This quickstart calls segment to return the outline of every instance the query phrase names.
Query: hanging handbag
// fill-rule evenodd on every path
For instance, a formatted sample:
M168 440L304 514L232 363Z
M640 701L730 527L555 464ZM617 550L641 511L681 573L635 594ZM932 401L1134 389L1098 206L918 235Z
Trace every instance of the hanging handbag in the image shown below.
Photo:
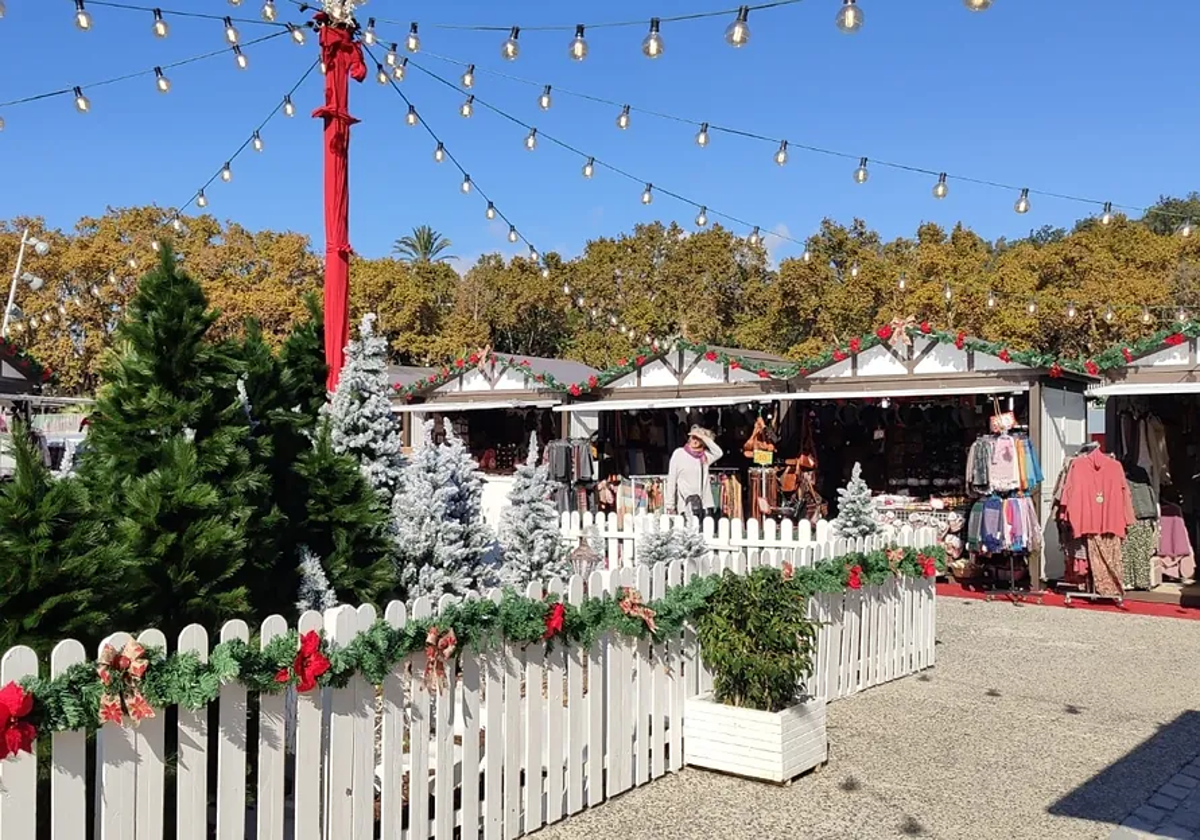
M1016 420L1015 413L1011 411L1006 412L1002 412L997 398L993 396L992 399L994 413L990 420L990 429L993 434L1003 434L1009 432L1017 425Z

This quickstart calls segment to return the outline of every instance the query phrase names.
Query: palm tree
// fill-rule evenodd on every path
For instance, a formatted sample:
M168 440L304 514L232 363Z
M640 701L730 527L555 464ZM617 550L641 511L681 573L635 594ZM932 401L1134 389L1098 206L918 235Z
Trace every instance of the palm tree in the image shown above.
M452 246L452 241L427 225L422 225L413 229L412 234L401 237L394 242L392 251L403 261L415 264L425 264L449 261L457 257L444 252Z

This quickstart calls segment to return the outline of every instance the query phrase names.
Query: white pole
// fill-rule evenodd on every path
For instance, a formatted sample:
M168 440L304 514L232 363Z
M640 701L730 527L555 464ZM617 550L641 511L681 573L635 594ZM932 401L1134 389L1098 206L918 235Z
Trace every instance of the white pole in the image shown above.
M29 239L30 229L26 227L22 235L15 269L13 273L6 307L4 311L2 325L0 325L0 338L6 338L17 287L22 268L25 251Z

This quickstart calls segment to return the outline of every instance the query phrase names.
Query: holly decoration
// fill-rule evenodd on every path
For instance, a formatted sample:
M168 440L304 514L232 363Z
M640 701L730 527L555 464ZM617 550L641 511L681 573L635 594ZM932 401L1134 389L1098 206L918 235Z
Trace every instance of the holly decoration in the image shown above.
M1100 373L1100 369L1096 362L1090 359L1084 362L1084 368L1087 373L1094 376L1098 375Z
M1056 361L1050 365L1049 372L1048 370L1050 378L1061 378L1063 375L1063 367Z
M10 681L0 692L0 760L16 755L20 752L32 753L32 745L38 734L34 725L27 720L34 708L34 696L20 685Z
M1007 363L1011 363L1012 357L1008 349L1006 348L1000 351L997 356L1002 362Z
M25 350L9 339L0 336L0 360L8 363L26 376L40 383L48 382L54 377L51 369L42 365Z

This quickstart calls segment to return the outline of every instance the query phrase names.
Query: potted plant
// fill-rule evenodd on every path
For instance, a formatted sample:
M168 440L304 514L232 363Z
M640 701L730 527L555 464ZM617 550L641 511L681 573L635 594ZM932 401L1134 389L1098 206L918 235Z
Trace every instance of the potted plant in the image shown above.
M713 677L713 691L686 700L683 732L685 761L691 765L757 779L784 783L828 760L824 700L803 696L803 681L811 673L816 625L806 617L807 599L797 580L769 566L741 576L728 571L719 581L705 611L696 619L701 658Z

